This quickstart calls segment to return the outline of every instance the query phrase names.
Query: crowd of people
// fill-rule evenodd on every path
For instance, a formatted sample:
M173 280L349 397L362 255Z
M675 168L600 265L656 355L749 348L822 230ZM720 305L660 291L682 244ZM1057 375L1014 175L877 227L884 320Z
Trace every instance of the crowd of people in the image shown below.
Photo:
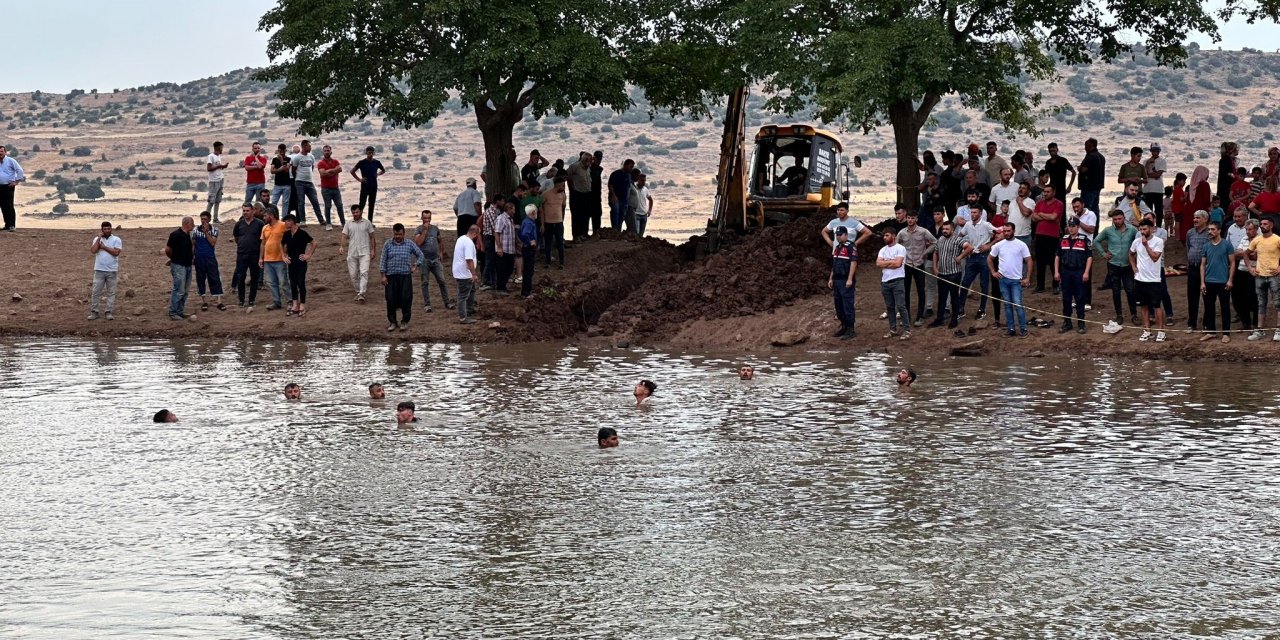
M1277 311L1271 340L1280 342L1280 214L1280 148L1270 148L1266 162L1249 170L1238 163L1239 146L1232 141L1221 144L1216 194L1207 167L1197 165L1189 175L1177 172L1166 186L1168 167L1159 144L1130 148L1128 160L1110 177L1096 139L1088 139L1079 164L1064 158L1055 142L1048 145L1049 156L1038 169L1031 151L1018 150L1006 161L995 142L987 142L985 156L974 143L963 153L925 151L919 162L921 205L916 210L899 203L881 235L884 245L876 255L888 328L885 339L910 340L912 327L946 328L961 337L975 334L958 329L969 299L977 297L976 321L985 319L988 300L1005 335L1027 337L1029 323L1046 329L1061 320L1058 331L1086 333L1091 322L1084 314L1093 308L1094 262L1105 261L1105 276L1099 290L1111 290L1114 315L1101 330L1117 334L1128 321L1143 328L1138 340L1165 342L1174 324L1169 277L1185 277L1186 331L1198 333L1200 341L1230 342L1233 322L1253 341L1265 339L1268 304ZM832 248L831 287L839 326L835 337L854 338L854 296L859 246L873 235L869 227L848 215L848 204L840 203L821 236ZM1028 319L1022 289L1034 286L1033 294L1051 293L1061 298L1061 312ZM1185 250L1186 265L1167 265L1167 249L1177 243ZM1123 191L1114 201L1101 202L1101 192L1111 183Z
M376 263L385 294L388 331L407 330L414 307L413 276L419 273L423 310L432 312L432 282L445 309L457 309L460 324L476 323L477 291L490 291L499 296L514 293L509 285L518 284L523 298L534 296L535 266L541 259L546 269L566 267L566 248L595 237L602 229L603 200L606 193L612 230L643 236L654 202L644 173L629 159L605 178L602 152L581 152L573 163L551 162L534 149L523 166L511 166L512 184L487 186L490 197L480 191L476 178L468 178L453 204L457 236L450 253L429 208L419 212L421 223L413 231L397 222L379 249L373 219L380 177L387 172L371 146L348 172L360 185L359 202L350 206L350 220L345 216L340 179L345 169L329 145L322 146L320 160L313 157L311 141L301 140L290 154L285 144L277 145L275 158L268 159L258 142L239 164L245 173L244 201L231 233L235 249L235 265L230 283L240 308L253 312L260 288L268 289L272 302L267 309L302 318L307 312L307 276L318 242L305 228L308 201L319 227L332 231L332 214L336 210L341 233L339 252L345 256L355 303L365 303L370 269ZM172 321L187 318L187 300L193 275L201 301L200 310L227 310L216 249L221 236L220 213L229 163L223 156L223 144L215 141L205 164L208 180L207 209L196 218L186 217L168 237L164 251L173 281L167 315ZM93 295L88 320L113 319L122 242L111 222L103 222L91 249L95 257ZM25 179L15 162L11 168L0 151L0 179L11 169L17 182ZM571 222L570 239L565 238L566 211ZM487 180L489 171L483 168L479 179ZM319 199L314 182L319 177Z

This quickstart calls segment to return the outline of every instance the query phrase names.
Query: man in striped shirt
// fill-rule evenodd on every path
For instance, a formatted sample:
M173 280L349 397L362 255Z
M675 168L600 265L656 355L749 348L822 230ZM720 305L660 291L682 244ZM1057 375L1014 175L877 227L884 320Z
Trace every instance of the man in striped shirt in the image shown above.
M928 326L932 328L942 327L950 301L951 317L947 328L955 329L958 325L960 305L960 289L963 264L962 254L967 240L955 233L955 225L950 221L943 221L941 225L941 235L934 246L933 259L933 274L937 277L938 303L937 317Z
M514 269L515 249L515 230L512 215L515 205L509 202L504 210L495 217L493 229L494 244L497 264L495 291L501 295L509 294L508 283Z

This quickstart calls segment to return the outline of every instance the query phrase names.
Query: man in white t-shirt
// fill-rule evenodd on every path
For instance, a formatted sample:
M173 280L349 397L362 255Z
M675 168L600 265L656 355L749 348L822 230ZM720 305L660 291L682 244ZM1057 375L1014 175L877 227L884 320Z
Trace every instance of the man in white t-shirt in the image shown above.
M1024 183L1019 185L1017 197L1011 201L1008 222L1013 223L1015 227L1015 237L1030 247L1032 242L1033 228L1031 216L1034 212L1036 202L1031 193L1031 185Z
M1162 303L1164 288L1162 284L1163 266L1164 240L1155 234L1156 226L1152 220L1144 218L1139 224L1139 235L1130 247L1130 265L1135 275L1135 297L1143 309L1142 317L1144 330L1139 339L1144 342L1150 341L1152 337L1150 329L1153 315L1156 322L1158 332L1155 337L1156 342L1165 342L1166 336L1162 329L1165 323L1165 315Z
M99 318L99 304L104 292L107 298L105 309L105 318L113 321L113 309L117 292L119 257L122 250L122 239L113 235L112 223L103 221L100 228L100 235L94 238L91 250L95 257L91 304L91 311L88 316L87 320L95 320Z
M1032 269L1032 261L1030 251L1026 244L1014 237L1014 226L1010 223L1006 223L1002 230L1002 239L992 246L987 257L988 269L999 286L1004 303L1007 329L1006 335L1010 337L1017 335L1024 338L1028 335L1026 313L1023 303L1023 287L1028 286Z
M1099 218L1097 213L1089 210L1085 207L1081 197L1074 197L1071 203L1072 216L1078 220L1079 232L1087 236L1092 240L1096 236ZM1092 286L1087 283L1084 289L1084 307L1086 311L1092 309Z
M352 218L343 224L339 253L347 256L348 273L355 291L355 300L360 303L365 303L368 275L376 244L374 240L374 225L368 220L363 218L363 209L359 204L350 206Z
M477 321L474 316L477 312L476 293L479 277L476 267L477 255L475 243L480 234L480 228L476 225L471 225L465 234L457 239L453 253L451 271L457 285L457 308L461 324L473 324Z
M835 230L840 227L846 228L855 245L859 245L872 235L870 229L860 221L849 216L849 208L847 203L841 202L833 207L836 217L829 222L821 232L824 242L831 246L834 254L835 242Z
M220 222L219 217L219 208L223 193L224 181L224 171L229 165L223 161L221 155L223 151L223 143L217 140L213 144L213 152L206 157L206 168L208 175L208 182L207 201L209 210L212 215L212 222L216 224Z
M1163 175L1167 169L1167 161L1161 154L1161 146L1154 143L1149 147L1150 157L1144 162L1147 180L1142 187L1142 197L1154 213L1157 226L1163 226L1164 212L1163 204L1165 187L1163 180Z
M886 307L890 330L884 337L886 339L894 337L905 340L910 338L910 318L906 303L905 280L905 265L907 258L906 249L897 242L897 233L887 228L882 234L885 245L877 255L876 266L882 269L881 288ZM899 335L899 318L902 320L901 335Z
M1012 182L1013 170L1008 167L1001 169L999 182L991 188L991 192L989 198L993 210L998 211L1002 202L1007 201L1011 202L1011 211L1013 208L1012 203L1018 200L1019 184Z

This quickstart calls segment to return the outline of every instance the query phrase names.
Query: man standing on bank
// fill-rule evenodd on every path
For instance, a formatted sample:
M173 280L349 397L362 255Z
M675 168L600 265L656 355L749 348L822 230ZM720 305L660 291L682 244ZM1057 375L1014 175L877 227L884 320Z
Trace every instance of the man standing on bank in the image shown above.
M324 218L316 222L323 222L326 231L332 231L332 207L336 206L340 222L340 228L345 226L346 221L344 215L339 178L342 171L341 164L332 154L332 147L325 144L322 148L322 158L315 164L320 176L320 190L324 205Z
M22 168L15 159L7 156L7 149L0 144L0 210L3 214L4 231L14 232L16 227L15 193L17 185L26 180L25 174Z
M360 182L359 205L368 215L368 220L372 223L374 216L374 210L377 197L378 177L386 173L382 163L374 157L375 151L374 147L368 146L365 150L365 157L356 163L350 172L352 176Z
M223 291L216 255L216 246L220 233L218 229L211 224L210 213L206 211L200 214L200 224L192 233L195 254L194 262L197 287L201 300L201 311L207 311L209 307L206 297L206 288L214 300L215 307L219 310L227 309L221 299Z
M168 311L168 318L175 321L185 319L185 305L192 276L194 257L193 243L191 234L195 227L194 219L189 216L182 218L181 226L169 235L164 252L171 270L172 282L171 296Z
M855 315L854 304L855 288L854 283L857 264L857 249L854 243L848 240L848 228L841 226L836 228L836 239L832 256L832 270L827 283L833 294L836 314L840 327L833 337L848 339L855 337Z
M1071 217L1067 222L1067 234L1062 237L1053 264L1055 282L1060 283L1063 305L1064 321L1058 333L1067 333L1073 328L1071 319L1074 308L1078 321L1078 332L1083 335L1086 331L1085 314L1086 291L1092 267L1092 250L1091 241L1088 235L1081 233L1079 218Z
M246 277L249 292L247 306L252 308L256 301L256 296L262 276L262 269L257 262L261 251L261 240L264 223L256 218L254 207L246 204L242 208L242 218L233 226L233 238L236 244L236 259L232 282L232 286L236 291L239 307L246 307Z
M95 255L94 274L90 312L87 319L94 320L99 319L99 306L102 295L106 294L105 318L113 321L113 310L116 296L118 279L118 258L122 250L122 239L113 235L113 228L111 222L103 221L100 228L100 235L96 237L91 247L91 253Z
M257 200L260 192L267 190L266 184L265 170L269 163L269 158L262 152L260 142L253 142L252 151L243 161L243 168L246 173L246 187L244 203L251 204Z
M347 255L348 273L355 292L355 302L365 303L368 274L372 258L372 252L375 245L374 230L372 223L362 218L363 214L360 205L353 205L351 209L352 219L343 225L339 254Z
M433 213L429 210L422 210L421 215L421 225L415 230L414 243L418 245L423 254L423 262L420 269L422 278L421 287L425 312L432 312L430 292L430 279L434 278L440 290L441 299L446 309L453 309L445 279L442 261L445 257L443 243L438 226L432 223Z
M457 238L453 254L451 270L457 286L457 308L461 324L473 324L477 321L474 317L477 311L475 297L480 278L477 269L477 250L475 242L479 238L480 230L477 225L472 225L465 234Z
M423 254L416 244L406 241L406 231L403 224L397 223L393 226L393 237L384 244L380 265L387 307L388 331L398 329L405 331L411 318L413 297L412 288L412 274L417 272L417 265L423 261ZM396 309L400 309L401 319L397 324Z
M219 209L224 189L225 170L229 165L222 160L223 143L216 140L213 144L213 151L206 159L206 167L208 174L208 189L207 196L208 208L212 214L212 220L213 224L219 224Z

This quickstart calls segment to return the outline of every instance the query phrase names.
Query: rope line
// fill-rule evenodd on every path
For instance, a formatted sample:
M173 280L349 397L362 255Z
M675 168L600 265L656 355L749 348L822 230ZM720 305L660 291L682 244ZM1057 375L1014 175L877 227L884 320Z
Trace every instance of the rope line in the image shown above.
M1061 319L1103 326L1108 326L1111 321L1106 322L1065 316L1058 312L1044 310L1028 306L1025 302L1021 304L1015 304L989 294L983 293L978 289L965 287L957 283L953 283L963 294L970 293L1013 307L1020 307L1026 311ZM1196 335L1217 335L1225 333L1243 333L1264 332L1260 326L1253 329L1208 330L1198 329L1181 329L1157 327L1151 327L1152 331L1162 331L1166 333L1176 333ZM904 265L908 268L922 273L936 281L942 281L941 277L927 270L910 265ZM1259 325L1266 310L1259 309ZM995 318L995 324L1000 327L1002 318ZM1142 328L1129 326L1121 323L1122 328ZM1146 305L1139 306L1145 314ZM1085 284L1092 285L1092 279ZM1276 327L1275 331L1280 331L1280 327ZM992 277L993 285L996 279Z

